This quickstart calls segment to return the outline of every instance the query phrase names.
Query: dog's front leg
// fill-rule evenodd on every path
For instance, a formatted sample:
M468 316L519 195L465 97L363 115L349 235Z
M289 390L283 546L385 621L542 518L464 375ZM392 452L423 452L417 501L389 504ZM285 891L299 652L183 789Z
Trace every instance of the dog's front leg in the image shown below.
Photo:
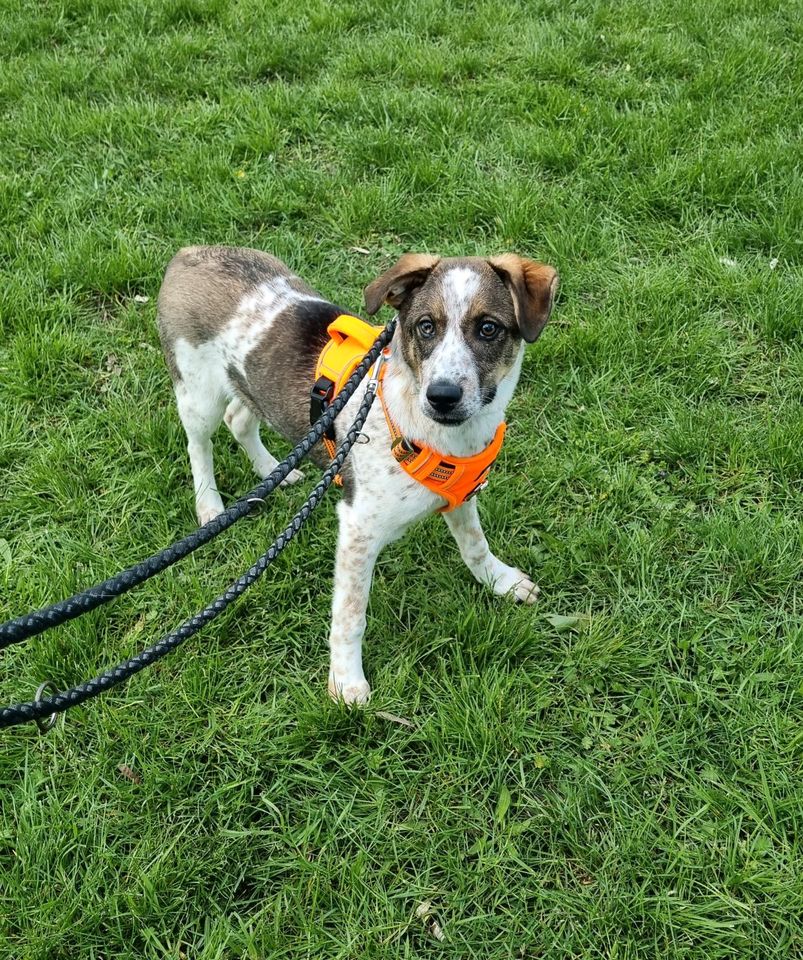
M454 510L444 514L444 518L458 546L462 558L478 582L491 586L495 593L499 595L509 594L522 602L531 603L535 602L538 596L538 588L529 577L520 570L504 563L492 554L482 529L475 500L471 500Z
M362 661L362 640L366 624L366 612L375 561L385 541L377 536L371 510L367 513L341 500L338 506L339 528L334 581L334 591L330 637L330 667L328 687L331 696L348 704L365 704L370 696L370 687L364 676Z

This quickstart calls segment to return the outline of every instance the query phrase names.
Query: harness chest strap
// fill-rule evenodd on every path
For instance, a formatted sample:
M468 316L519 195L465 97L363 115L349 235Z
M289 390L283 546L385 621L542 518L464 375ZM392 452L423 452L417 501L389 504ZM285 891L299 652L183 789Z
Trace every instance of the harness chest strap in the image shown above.
M428 446L407 440L391 417L383 398L382 382L386 368L383 364L379 372L378 394L391 438L391 451L398 464L416 481L447 501L439 512L449 512L464 503L483 488L504 440L507 424L501 423L487 447L474 456L466 457L443 456ZM353 316L340 315L326 328L331 338L320 355L316 367L316 382L311 392L311 422L315 422L349 378L373 343L380 330ZM330 458L335 454L334 432L323 437ZM342 479L338 476L335 481L342 484Z
M441 508L438 512L449 512L469 500L485 486L491 469L501 449L506 431L506 422L500 423L490 443L476 455L466 457L444 456L425 445L406 440L389 414L382 395L383 369L380 373L379 394L391 438L391 452L398 463L411 477L447 501L447 505Z

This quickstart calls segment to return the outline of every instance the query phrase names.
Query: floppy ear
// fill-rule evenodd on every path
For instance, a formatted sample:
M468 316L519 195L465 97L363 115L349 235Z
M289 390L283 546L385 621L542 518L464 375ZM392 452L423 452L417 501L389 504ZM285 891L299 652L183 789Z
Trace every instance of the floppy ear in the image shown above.
M549 319L559 281L557 271L551 266L520 257L514 254L505 254L487 261L498 274L510 291L513 301L517 320L522 337L526 342L531 343L537 339Z
M369 316L374 315L385 302L398 309L413 290L423 284L432 270L439 263L439 258L425 254L414 254L410 253L402 256L394 266L365 287L364 294L366 309Z

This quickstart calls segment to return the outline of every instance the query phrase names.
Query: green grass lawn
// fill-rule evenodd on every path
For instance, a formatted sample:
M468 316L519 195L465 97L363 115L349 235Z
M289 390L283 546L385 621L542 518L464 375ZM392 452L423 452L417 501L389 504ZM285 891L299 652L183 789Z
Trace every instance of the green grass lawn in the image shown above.
M480 507L493 548L537 577L543 595L533 608L496 600L470 579L439 517L384 553L377 568L366 638L366 668L375 693L365 712L348 712L325 697L336 493L246 599L178 651L122 688L73 711L44 739L29 725L0 733L0 957L4 960L233 960L241 958L793 958L803 956L803 317L801 130L803 4L739 0L418 2L5 0L0 48L0 621L75 591L170 543L194 527L189 462L154 327L155 300L165 263L180 244L230 242L274 251L331 298L360 310L362 287L405 250L482 255L514 250L555 264L563 290L552 324L528 353L503 455ZM242 523L187 561L101 611L0 654L0 701L28 700L45 677L70 686L152 642L205 604L252 562L313 487L313 468L304 484L277 493L262 519ZM218 444L219 483L230 499L254 485L246 460L222 432ZM415 912L427 900L445 938Z

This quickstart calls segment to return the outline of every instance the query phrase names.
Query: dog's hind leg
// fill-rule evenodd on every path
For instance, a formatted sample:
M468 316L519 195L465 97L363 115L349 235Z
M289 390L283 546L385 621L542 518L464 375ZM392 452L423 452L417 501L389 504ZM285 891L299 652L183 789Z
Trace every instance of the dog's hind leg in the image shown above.
M444 514L444 518L458 546L462 558L469 569L478 581L491 587L497 595L510 595L525 603L534 603L537 599L539 590L530 578L520 570L504 563L492 554L481 526L475 499L471 500L452 511Z
M187 436L188 449L194 484L197 517L200 524L204 525L223 511L224 505L217 489L214 474L212 442L211 438L221 421L226 401L222 396L190 391L182 380L174 384L179 415Z
M227 406L224 417L225 422L233 435L245 451L257 475L262 479L268 477L278 464L278 460L271 455L262 442L259 431L259 420L239 398L233 398ZM283 486L295 483L303 479L303 473L298 470L292 470L281 484Z

